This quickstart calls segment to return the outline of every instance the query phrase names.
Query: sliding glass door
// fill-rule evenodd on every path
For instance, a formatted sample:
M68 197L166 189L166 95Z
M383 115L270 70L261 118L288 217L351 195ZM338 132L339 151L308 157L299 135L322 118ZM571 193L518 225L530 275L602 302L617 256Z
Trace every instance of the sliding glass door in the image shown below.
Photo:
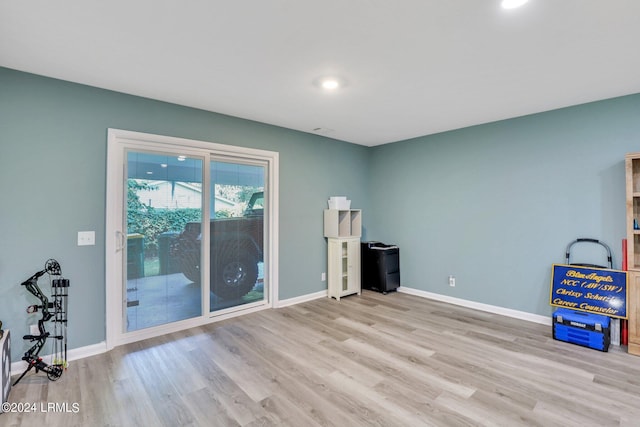
M264 288L264 253L265 217L268 213L265 209L265 166L253 162L223 161L218 159L210 162L210 183L212 191L210 202L211 221L210 226L210 248L209 255L211 300L210 307L212 312L264 300L266 295Z
M277 298L277 153L198 141L118 130L109 130L107 205L106 279L107 287L107 347L112 347L150 337L273 306Z

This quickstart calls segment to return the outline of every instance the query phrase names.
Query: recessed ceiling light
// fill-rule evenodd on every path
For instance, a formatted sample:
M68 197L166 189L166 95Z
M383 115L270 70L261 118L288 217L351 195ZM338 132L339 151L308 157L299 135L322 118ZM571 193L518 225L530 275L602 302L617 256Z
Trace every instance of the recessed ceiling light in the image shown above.
M180 161L184 161L186 160L186 156L182 155L181 155L177 157L177 160Z
M517 8L523 5L529 1L527 0L502 0L501 6L505 9L512 9Z
M314 84L318 87L325 91L330 92L335 91L345 86L345 80L339 77L333 76L324 76L318 78L314 80Z
M338 80L331 78L326 78L328 79L324 79L321 83L321 87L324 89L329 90L333 90L337 89L340 85L338 81Z

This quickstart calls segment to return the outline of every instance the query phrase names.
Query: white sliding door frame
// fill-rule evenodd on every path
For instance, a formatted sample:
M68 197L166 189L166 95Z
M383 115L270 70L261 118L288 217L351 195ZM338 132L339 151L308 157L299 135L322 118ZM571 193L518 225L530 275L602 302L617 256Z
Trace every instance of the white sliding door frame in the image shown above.
M105 238L106 262L105 280L106 286L106 345L108 350L120 345L201 325L255 311L278 306L278 292L279 180L279 153L270 151L232 146L215 143L115 129L108 129L106 217L106 234ZM126 171L126 153L127 149L155 152L182 154L201 158L203 162L203 195L211 194L209 187L209 168L211 160L255 162L264 165L266 170L265 185L265 205L264 274L267 285L266 299L252 304L240 305L233 309L211 312L208 295L209 281L202 281L202 315L197 317L153 327L127 332L125 326L125 309L126 297L123 284L125 272L122 253L125 245L124 214ZM209 203L204 202L202 209L203 260L209 260ZM209 277L209 262L202 262L204 277Z

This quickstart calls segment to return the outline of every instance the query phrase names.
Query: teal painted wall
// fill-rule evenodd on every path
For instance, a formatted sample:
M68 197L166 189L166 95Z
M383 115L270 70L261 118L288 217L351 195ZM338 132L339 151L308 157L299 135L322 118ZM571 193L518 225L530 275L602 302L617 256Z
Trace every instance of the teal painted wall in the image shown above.
M363 209L364 240L379 240L400 245L403 286L542 315L549 315L548 296L551 263L564 261L564 248L569 241L582 236L596 237L612 245L616 267L621 265L620 241L624 236L624 154L640 150L640 94L430 136L372 148L368 148L250 121L0 68L0 307L0 320L19 338L38 317L25 314L25 308L36 301L18 285L54 257L72 283L70 306L70 349L95 344L105 340L105 310L104 249L107 128L116 128L276 151L280 152L280 299L287 299L327 289L319 274L326 270L326 243L322 235L322 212L330 195L349 195L355 207ZM96 230L97 246L76 247L76 233L82 230ZM28 347L14 338L12 360L17 361ZM451 273L457 277L457 286L450 289L446 279ZM598 257L587 250L584 256Z
M280 152L280 236L279 295L281 300L325 290L327 282L321 282L320 275L326 268L326 242L322 235L322 212L330 195L349 195L354 205L368 211L367 172L369 153L367 148L308 134L236 118L0 68L0 264L0 320L13 332L12 361L18 361L28 346L17 339L28 332L28 325L36 322L38 316L25 314L26 307L37 302L33 296L25 292L20 283L42 268L47 259L54 258L60 262L64 276L71 281L70 299L69 348L75 348L102 342L105 338L105 220L107 128L117 128ZM96 230L96 246L77 247L77 231Z
M594 237L610 245L614 252L614 267L621 267L621 241L625 236L625 190L624 157L627 152L640 151L640 95L633 95L444 133L373 148L370 171L387 171L383 174L372 174L368 238L400 245L402 285L426 291L542 315L550 315L549 287L551 263L563 263L566 244L579 237ZM572 249L572 261L604 263L604 250L581 245ZM456 288L448 285L448 275L457 277Z

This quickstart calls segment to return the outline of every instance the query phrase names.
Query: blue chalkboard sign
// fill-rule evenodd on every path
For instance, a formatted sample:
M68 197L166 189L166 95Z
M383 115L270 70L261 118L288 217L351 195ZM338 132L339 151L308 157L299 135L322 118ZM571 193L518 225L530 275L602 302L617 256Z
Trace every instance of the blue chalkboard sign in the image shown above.
M608 269L586 267L571 265L554 265L551 279L550 300L550 305L562 307L623 319L627 319L627 272Z

